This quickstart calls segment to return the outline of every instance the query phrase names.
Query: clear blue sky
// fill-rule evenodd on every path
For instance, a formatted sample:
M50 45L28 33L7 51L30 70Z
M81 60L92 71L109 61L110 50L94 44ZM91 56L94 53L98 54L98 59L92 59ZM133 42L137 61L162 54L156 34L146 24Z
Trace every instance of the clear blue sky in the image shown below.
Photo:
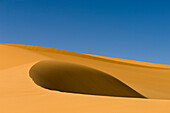
M13 43L35 45L50 47L67 50L73 51L81 53L86 53L123 58L157 63L170 64L170 0L0 0L0 43Z

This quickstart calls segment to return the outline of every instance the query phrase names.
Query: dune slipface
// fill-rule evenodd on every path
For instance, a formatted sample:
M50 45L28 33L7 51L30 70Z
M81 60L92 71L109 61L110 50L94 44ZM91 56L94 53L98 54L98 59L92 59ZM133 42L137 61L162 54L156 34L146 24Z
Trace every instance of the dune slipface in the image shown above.
M99 95L112 96L127 97L131 97L146 98L122 82L115 78L101 71L85 66L82 65L65 62L50 60L46 60L48 61L43 61L39 62L33 66L30 70L30 76L35 83L40 86L47 89L60 91L64 92L79 93L86 94Z

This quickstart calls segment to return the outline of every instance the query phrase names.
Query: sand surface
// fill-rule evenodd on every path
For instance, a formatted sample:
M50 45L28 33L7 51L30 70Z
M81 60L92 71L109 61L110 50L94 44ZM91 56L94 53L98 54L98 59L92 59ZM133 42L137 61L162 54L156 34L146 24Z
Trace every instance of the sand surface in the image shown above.
M81 54L62 50L36 46L13 44L0 44L0 53L1 51L0 60L1 63L0 68L0 113L72 113L170 113L170 65L157 64L114 58L93 55Z

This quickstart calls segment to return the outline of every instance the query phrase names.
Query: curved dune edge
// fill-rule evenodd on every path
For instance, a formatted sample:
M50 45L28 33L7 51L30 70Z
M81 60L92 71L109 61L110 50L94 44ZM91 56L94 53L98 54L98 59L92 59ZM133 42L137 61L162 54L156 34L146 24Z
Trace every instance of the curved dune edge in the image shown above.
M108 57L96 55L84 54L82 54L74 52L63 50L46 47L36 46L31 45L17 44L16 44L0 43L2 45L7 45L11 46L18 47L26 49L33 51L40 52L40 51L47 52L58 53L62 54L71 55L75 56L88 58L91 59L103 61L107 62L116 63L121 63L127 65L137 66L149 68L157 68L166 69L170 69L170 65L161 64L151 63L139 61L124 59L118 58Z
M64 92L76 93L85 94L97 95L110 96L127 97L142 98L146 98L122 82L115 78L105 73L95 69L85 66L82 65L65 62L63 62L55 60L47 60L45 61L41 61L35 64L30 70L30 76L35 83L40 86L47 89L59 91Z

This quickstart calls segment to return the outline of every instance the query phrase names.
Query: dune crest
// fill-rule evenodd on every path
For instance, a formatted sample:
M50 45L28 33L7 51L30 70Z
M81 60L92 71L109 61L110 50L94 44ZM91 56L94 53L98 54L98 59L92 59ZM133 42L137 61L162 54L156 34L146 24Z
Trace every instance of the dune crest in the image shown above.
M15 44L0 43L1 45L5 45L21 48L37 52L37 53L41 53L41 54L49 56L49 54L46 53L57 53L65 55L69 55L73 56L86 58L89 59L101 61L113 63L127 65L143 67L147 68L151 68L166 69L170 69L170 65L161 64L151 63L139 61L125 59L119 58L108 57L96 55L87 54L83 54L69 51L58 49L51 48L47 47L35 46L31 45ZM52 54L52 56L50 55L50 57L54 57Z

